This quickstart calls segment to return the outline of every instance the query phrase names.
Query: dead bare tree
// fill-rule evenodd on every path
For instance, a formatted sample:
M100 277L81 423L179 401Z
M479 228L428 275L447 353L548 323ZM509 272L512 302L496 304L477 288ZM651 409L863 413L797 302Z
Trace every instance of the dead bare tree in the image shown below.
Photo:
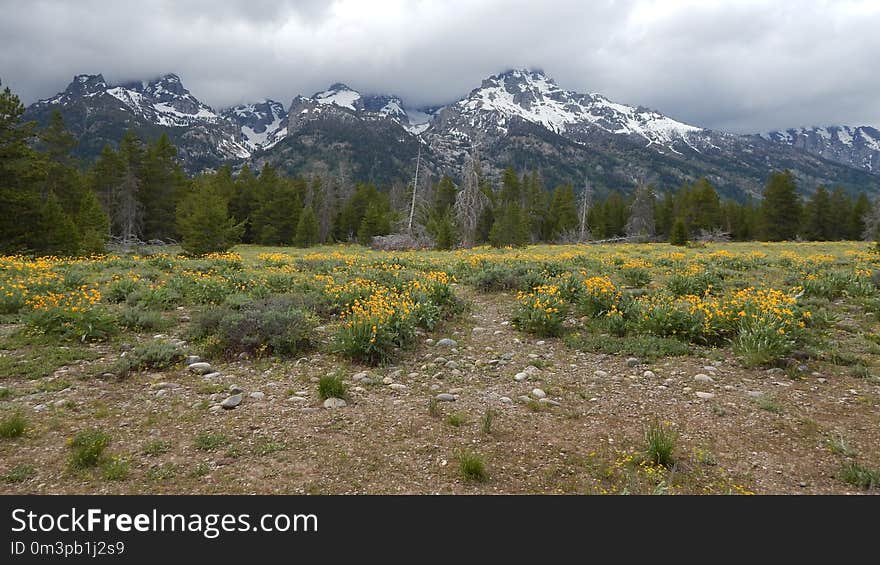
M591 184L588 179L585 179L584 186L582 192L581 198L579 228L579 232L578 241L583 242L590 238L590 232L588 224L588 212L592 203L593 189Z
M630 215L625 227L625 232L628 237L637 237L650 238L654 236L655 232L654 207L655 199L653 188L647 184L642 184L637 187L634 201L631 207Z
M142 226L142 207L138 198L138 192L140 188L140 181L129 166L114 196L116 200L115 210L117 217L113 219L120 231L120 242L126 248L138 242Z
M462 190L457 194L454 206L454 214L460 228L463 247L472 247L475 241L478 221L484 209L488 204L488 199L481 189L480 184L480 169L479 154L476 145L465 162L462 175L463 185Z

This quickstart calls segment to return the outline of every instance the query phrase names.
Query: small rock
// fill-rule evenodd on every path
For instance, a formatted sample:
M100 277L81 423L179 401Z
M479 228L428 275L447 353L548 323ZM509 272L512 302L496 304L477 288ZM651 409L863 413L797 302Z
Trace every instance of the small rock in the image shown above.
M131 344L126 342L127 343L122 343L120 346L120 350L124 352L127 352L132 350L132 346Z
M407 389L406 385L398 383L394 383L387 386L389 388L394 391L401 392Z
M209 380L217 378L222 376L223 375L219 372L209 372L211 373L204 374L203 377L204 379Z
M537 347L538 346L542 346L545 345L546 342L544 340L540 340L536 342Z
M263 392L259 391L254 391L249 394L249 398L256 400L262 400L265 398L265 394Z
M292 396L287 399L288 402L301 403L309 402L308 401L308 399L300 396Z
M450 369L458 369L459 365L456 361L452 360L450 360L444 364L444 367Z
M528 403L532 400L529 396L523 395L521 395L517 397L517 400L523 403Z
M452 388L454 389L450 389L449 391L451 394L458 395L462 393L464 389L462 388Z
M709 400L715 397L714 393L699 391L695 393L698 398L705 400Z
M336 398L327 398L323 404L324 408L328 409L332 409L344 407L347 405L346 401L342 399Z
M531 392L531 393L535 398L542 399L547 397L546 392L539 388L534 388Z
M599 378L607 378L609 375L609 373L603 370L596 370L593 375Z
M234 384L229 386L229 392L232 394L239 394L243 392L243 389L238 385Z
M556 401L552 400L548 398L540 398L538 401L539 403L552 406L560 406L560 403Z
M183 323L189 322L191 321L191 317L187 315L182 315L179 317L179 321Z
M693 380L697 382L708 383L714 382L714 379L706 374L701 373L694 376Z
M635 367L639 365L640 363L639 359L634 357L631 357L627 358L626 363L627 367Z
M817 382L821 384L825 384L829 381L825 378L819 378L818 377Z
M650 378L652 379L656 377L655 373L649 370L647 370L643 372L643 377L646 378Z
M353 375L352 378L354 381L359 382L365 379L369 379L369 374L366 372L358 372Z
M441 393L435 396L435 400L439 402L451 402L456 400L455 394L447 393Z
M395 381L389 376L387 376L382 379L383 384L389 385L393 383Z
M200 357L196 355L190 355L185 358L184 363L188 366L201 361Z
M440 347L449 347L447 348L457 347L457 343L455 340L448 338L443 338L436 342L436 345Z
M406 376L410 379L414 379L419 377L419 373L415 372L411 372Z
M220 404L215 404L209 408L209 411L214 413L219 412L222 408Z
M747 391L746 395L752 398L759 398L763 396L763 393L759 391Z
M501 355L500 358L503 360L508 361L512 359L514 355L514 353L509 352Z
M520 382L524 381L528 379L528 374L524 372L519 372L514 376L514 380Z
M162 397L168 394L168 389L163 389L165 388L158 390L155 395L157 397Z
M506 396L503 396L498 399L501 403L506 404L511 404L512 402L511 398L510 398Z
M703 369L710 372L717 372L718 368L712 365L706 365L708 366L704 366Z
M39 404L34 406L34 408L33 408L35 412L41 412L46 410L48 405L44 404Z
M242 394L235 394L227 398L219 405L225 409L232 409L236 407L241 404L242 400Z
M425 344L429 346L431 346L435 345L435 340L430 338L429 338L425 340Z
M522 371L528 375L533 376L538 374L542 371L539 368L532 365L529 365Z
M206 362L198 362L187 365L187 369L191 372L204 375L212 372L212 368L210 364Z

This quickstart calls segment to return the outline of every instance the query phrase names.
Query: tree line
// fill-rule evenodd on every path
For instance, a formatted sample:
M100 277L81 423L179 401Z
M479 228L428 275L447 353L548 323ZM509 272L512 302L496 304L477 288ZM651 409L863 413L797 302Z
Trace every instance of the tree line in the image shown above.
M70 155L77 141L66 129L60 112L55 112L44 129L22 120L24 105L7 87L0 95L0 252L70 255L104 252L106 242L179 241L187 252L197 254L226 249L237 243L308 246L334 242L357 242L369 246L374 237L406 230L410 213L415 218L411 238L441 249L487 244L499 247L544 242L569 242L626 237L682 243L705 234L722 234L734 240L825 240L876 239L880 214L863 193L854 198L841 188L818 187L805 201L800 197L791 171L771 172L760 200L735 201L723 198L705 177L659 194L653 187L644 183L629 195L614 190L598 196L588 185L563 184L548 192L538 172L503 171L496 186L481 170L478 155L467 158L458 183L450 175L414 187L391 187L384 191L369 183L350 183L341 175L284 176L268 163L256 171L246 164L234 174L230 166L189 178L177 162L177 150L165 135L148 144L126 131L116 148L107 145L92 166L83 169Z

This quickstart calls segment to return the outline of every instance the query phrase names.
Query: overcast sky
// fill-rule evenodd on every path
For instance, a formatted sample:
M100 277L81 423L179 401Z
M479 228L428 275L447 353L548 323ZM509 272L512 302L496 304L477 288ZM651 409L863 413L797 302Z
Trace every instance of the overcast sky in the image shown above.
M176 72L193 95L216 108L270 97L287 105L295 94L311 94L339 81L363 92L399 94L410 107L447 103L468 94L484 77L514 67L542 68L564 89L602 93L616 101L655 108L681 121L740 133L806 125L843 124L880 126L880 1L742 0L733 1L643 0L540 1L464 0L433 1L143 0L0 0L0 79L29 103L64 89L75 73L103 73L109 83Z

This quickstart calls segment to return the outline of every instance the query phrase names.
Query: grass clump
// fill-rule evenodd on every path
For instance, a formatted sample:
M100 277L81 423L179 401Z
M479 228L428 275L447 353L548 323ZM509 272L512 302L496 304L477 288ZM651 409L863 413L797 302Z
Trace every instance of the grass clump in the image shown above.
M169 452L171 448L171 442L160 440L153 440L148 442L143 449L143 454L150 456L158 456Z
M335 373L321 377L318 384L318 393L321 400L325 400L329 398L337 398L341 399L345 396L347 388L342 378L341 372L337 372Z
M650 424L645 431L646 450L647 459L653 464L669 468L674 462L674 453L678 437L678 433L667 424L654 421Z
M130 464L127 460L115 457L107 460L102 466L103 477L107 480L116 481L121 481L127 479L130 471Z
M873 488L880 487L880 473L876 470L867 468L855 462L849 462L843 466L840 477L843 481L854 486L867 490Z
M4 482L11 484L15 484L23 482L36 475L36 469L31 465L22 463L13 467L3 475Z
M495 419L495 411L491 408L487 408L481 419L481 428L483 432L488 435L492 433L492 429L493 423Z
M19 437L25 433L28 424L26 419L20 412L16 412L3 418L0 422L0 437L10 439Z
M223 434L218 434L207 432L201 432L196 438L194 442L194 447L201 451L212 451L229 443L228 437Z
M484 458L480 455L474 452L464 450L458 454L459 464L459 472L463 480L467 482L484 482L488 479L488 475Z
M447 416L445 420L447 424L453 427L460 427L467 422L466 418L463 414L459 413L452 413Z
M94 429L80 431L71 441L70 444L72 451L70 458L70 464L73 469L82 469L94 467L99 463L106 448L110 443L110 436L101 430Z

